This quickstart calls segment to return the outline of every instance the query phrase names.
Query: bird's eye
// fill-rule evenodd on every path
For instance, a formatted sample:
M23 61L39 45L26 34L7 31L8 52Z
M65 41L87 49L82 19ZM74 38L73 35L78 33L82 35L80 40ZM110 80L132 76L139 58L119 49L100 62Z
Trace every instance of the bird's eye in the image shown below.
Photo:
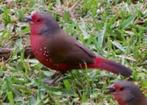
M124 89L124 87L122 87L118 90L123 91Z
M37 18L36 22L40 22L42 20L38 19Z

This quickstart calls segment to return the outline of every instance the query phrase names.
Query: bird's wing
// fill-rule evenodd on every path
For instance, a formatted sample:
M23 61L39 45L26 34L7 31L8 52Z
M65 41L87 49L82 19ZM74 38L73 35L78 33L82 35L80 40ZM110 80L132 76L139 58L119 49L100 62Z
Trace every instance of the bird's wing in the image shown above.
M54 37L51 42L48 48L48 51L49 49L51 59L56 63L66 63L71 64L88 63L92 63L93 61L94 56L95 58L95 54L91 52L88 48L85 47L77 41L77 40L70 36L62 30L57 33L56 34L58 35L54 35Z

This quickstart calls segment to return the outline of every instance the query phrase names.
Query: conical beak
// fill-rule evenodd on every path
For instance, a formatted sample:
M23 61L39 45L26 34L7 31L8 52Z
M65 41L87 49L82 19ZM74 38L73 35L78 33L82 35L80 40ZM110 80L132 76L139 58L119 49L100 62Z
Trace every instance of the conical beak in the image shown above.
M25 19L26 22L31 22L32 21L32 17L30 16L26 16Z
M116 90L114 86L112 85L108 87L107 90L109 91L107 91L109 94L115 92Z

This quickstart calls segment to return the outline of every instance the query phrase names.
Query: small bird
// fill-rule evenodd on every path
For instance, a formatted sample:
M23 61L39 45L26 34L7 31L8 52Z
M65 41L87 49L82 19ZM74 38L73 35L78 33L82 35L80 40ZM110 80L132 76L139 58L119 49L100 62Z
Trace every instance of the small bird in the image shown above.
M138 86L137 86L133 83L129 81L127 81L123 80L125 81L120 81L116 82L110 86L108 88L109 94L110 92L113 96L116 101L117 99L118 104L121 105L147 105L147 97L145 97L145 96L140 90Z
M31 32L30 34L31 45L32 51L35 57L44 65L51 69L55 70L59 72L64 73L73 69L79 69L92 68L103 69L110 72L117 74L124 75L122 76L128 77L131 75L132 71L128 68L120 64L110 60L108 60L104 58L96 56L94 53L84 46L74 38L66 33L53 18L48 12L37 11L33 11L30 16L25 17L29 23Z

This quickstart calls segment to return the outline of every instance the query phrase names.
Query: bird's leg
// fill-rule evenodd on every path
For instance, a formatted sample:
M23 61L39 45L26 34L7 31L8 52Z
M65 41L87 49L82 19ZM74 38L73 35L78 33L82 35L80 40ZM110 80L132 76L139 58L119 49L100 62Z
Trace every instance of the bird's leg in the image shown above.
M55 73L51 76L51 79L46 79L43 81L49 85L54 85L62 79L61 76L65 73L57 72Z
M32 51L31 46L25 46L24 51L24 57L26 58L30 58L31 59L35 58L35 57Z

